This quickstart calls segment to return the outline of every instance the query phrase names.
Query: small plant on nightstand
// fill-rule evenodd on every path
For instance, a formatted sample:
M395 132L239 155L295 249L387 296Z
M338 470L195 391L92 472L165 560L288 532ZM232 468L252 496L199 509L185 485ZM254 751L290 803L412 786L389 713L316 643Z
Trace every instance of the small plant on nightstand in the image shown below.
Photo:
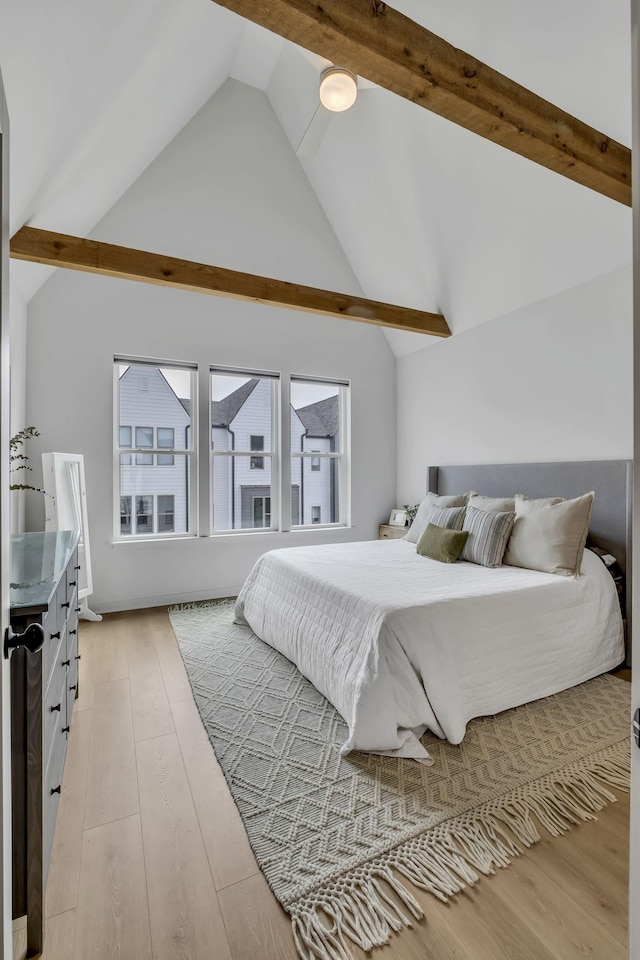
M419 504L416 504L413 506L406 504L402 506L407 515L409 526L411 526L419 508Z

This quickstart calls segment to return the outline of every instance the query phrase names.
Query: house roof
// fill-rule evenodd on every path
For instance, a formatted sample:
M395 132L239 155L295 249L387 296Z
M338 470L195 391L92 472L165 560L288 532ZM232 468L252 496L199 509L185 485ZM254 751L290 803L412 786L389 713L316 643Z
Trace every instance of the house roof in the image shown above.
M217 401L212 401L212 426L216 427L230 425L240 410L259 382L258 378L253 378L224 398Z
M296 410L297 414L309 436L316 437L331 437L336 435L339 429L339 397L335 395L305 406ZM217 401L212 401L212 427L228 427L234 419L259 382L258 378L253 378L224 398ZM190 414L191 403L190 399L180 398L180 402L186 411Z
M336 435L339 429L339 399L336 394L327 398L295 410L306 430L308 436L319 437L331 437Z
M228 427L234 419L259 382L258 378L253 378L234 391L220 400L211 402L212 427ZM192 406L190 399L180 398L180 403L189 414Z

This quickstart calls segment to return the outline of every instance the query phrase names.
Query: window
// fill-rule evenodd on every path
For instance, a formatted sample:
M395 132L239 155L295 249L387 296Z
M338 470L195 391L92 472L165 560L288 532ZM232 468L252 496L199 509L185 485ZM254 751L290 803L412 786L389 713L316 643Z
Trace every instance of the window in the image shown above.
M250 451L264 451L264 436L252 435L250 437ZM250 459L250 469L264 469L264 457L252 457Z
M153 533L154 522L153 521L153 497L146 495L144 496L136 496L136 515L135 519L136 523L136 533Z
M121 425L119 429L119 444L120 448L131 448L132 444L132 426L123 426ZM123 454L122 457L122 464L131 465L131 455Z
M137 448L153 448L153 434L154 432L153 427L136 427L135 435ZM153 454L136 454L136 465L153 465Z
M279 392L278 376L213 368L210 377L212 429L211 434L211 524L214 532L271 528L278 525L273 509L279 503L274 497L273 485L278 479L277 419Z
M209 392L199 389L197 365L118 357L114 361L113 537L117 540L239 533L247 534L295 528L319 528L349 523L349 383L288 375L282 390L278 373L214 367L202 375L209 377ZM197 462L199 437L202 460ZM198 504L205 508L198 516Z
M271 497L253 497L253 524L254 528L271 527Z
M158 533L173 533L175 522L175 495L158 495L157 500L157 523Z
M195 367L116 358L114 365L116 442L114 453L114 537L125 538L185 535L195 532L196 457L193 447L194 425L192 412L196 373Z
M174 449L174 428L158 427L157 432L157 445L159 449ZM157 465L174 465L174 454L157 454Z
M121 535L126 535L131 534L131 496L120 497L120 531Z
M346 383L291 377L291 484L299 488L297 495L291 497L291 522L293 526L343 524L347 522L348 464L345 439L348 422L349 387Z

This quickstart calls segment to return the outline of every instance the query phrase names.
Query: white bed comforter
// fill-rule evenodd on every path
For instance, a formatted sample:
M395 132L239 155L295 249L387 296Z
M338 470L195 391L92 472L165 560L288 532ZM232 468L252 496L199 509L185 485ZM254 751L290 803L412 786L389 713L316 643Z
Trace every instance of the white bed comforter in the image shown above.
M447 565L418 556L415 546L403 540L378 541L281 549L267 553L256 562L236 602L236 620L248 623L258 636L290 659L343 716L350 731L341 753L359 750L432 761L419 739L426 729L456 744L464 738L467 721L550 695L591 678L619 664L624 656L622 622L614 582L599 558L585 550L581 577L569 578L506 566L492 569L465 562Z

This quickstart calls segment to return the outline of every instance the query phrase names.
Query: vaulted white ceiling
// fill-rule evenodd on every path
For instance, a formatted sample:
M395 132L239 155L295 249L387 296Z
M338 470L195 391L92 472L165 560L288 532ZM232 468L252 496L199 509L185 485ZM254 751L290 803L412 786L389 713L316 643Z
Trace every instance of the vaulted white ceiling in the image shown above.
M317 86L322 60L204 0L62 0L4 0L0 8L0 58L11 121L11 230L26 223L85 236L229 76L264 91L366 296L444 313L454 333L538 301L631 261L631 218L629 209L531 163L369 83L363 83L354 109L331 116L318 111ZM630 34L629 0L539 0L535 5L502 0L397 0L392 4L428 28L617 140L630 144ZM29 298L51 272L46 268L12 264L20 286ZM423 346L429 341L420 335L386 331L397 355ZM247 270L241 249L225 265ZM294 280L285 261L272 271L280 278Z

